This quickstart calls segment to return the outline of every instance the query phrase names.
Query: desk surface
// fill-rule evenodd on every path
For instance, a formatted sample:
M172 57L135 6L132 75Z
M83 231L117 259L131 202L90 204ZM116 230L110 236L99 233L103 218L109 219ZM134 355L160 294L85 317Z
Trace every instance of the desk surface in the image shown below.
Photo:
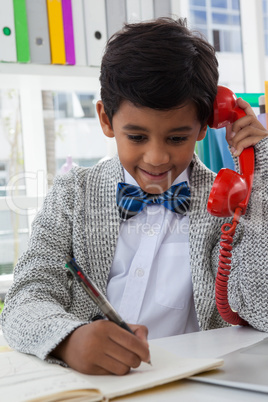
M159 339L151 341L162 347L182 357L206 358L211 357L218 357L244 347L249 346L267 337L267 333L260 332L248 327L230 327L221 329L194 333ZM121 402L125 401L154 402L161 402L165 401L172 402L178 402L179 400L185 402L234 402L250 402L267 401L267 394L239 389L214 385L195 382L188 380L182 380L174 383L159 387L154 390L150 390L130 396L123 397L116 399Z
M244 347L249 346L267 337L267 333L260 332L248 327L232 327L220 329L194 333L164 338L158 339L151 341L161 347L181 357L208 358L211 357L218 357ZM121 402L129 401L150 402L162 402L166 400L169 402L178 402L178 400L185 402L233 402L250 402L267 401L267 394L214 385L195 382L188 380L181 380L176 382L145 391L114 399ZM0 331L0 346L7 345Z

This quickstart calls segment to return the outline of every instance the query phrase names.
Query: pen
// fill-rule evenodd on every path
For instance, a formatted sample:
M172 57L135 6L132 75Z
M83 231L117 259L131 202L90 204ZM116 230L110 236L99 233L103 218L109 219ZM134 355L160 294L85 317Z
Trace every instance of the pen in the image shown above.
M88 278L81 268L75 261L76 260L67 255L65 258L66 262L66 266L71 272L75 278L86 292L99 308L102 312L108 319L129 332L134 335L135 335L127 324L120 316L106 298L92 281L90 278ZM147 364L151 364L150 360Z

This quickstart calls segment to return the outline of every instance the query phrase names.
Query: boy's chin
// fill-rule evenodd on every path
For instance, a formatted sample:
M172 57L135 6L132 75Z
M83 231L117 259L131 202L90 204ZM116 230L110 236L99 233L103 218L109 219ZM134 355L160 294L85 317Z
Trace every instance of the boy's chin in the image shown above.
M141 189L145 192L147 193L156 195L164 193L170 187L165 186L153 185L149 185L145 186L141 186Z

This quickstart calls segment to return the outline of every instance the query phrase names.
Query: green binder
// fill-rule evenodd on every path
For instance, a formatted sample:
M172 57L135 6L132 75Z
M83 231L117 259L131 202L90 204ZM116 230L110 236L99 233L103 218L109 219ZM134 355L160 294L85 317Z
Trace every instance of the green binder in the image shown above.
M29 43L28 26L27 22L26 1L24 0L13 0L14 8L15 32L17 52L17 61L24 63L30 62L30 48Z

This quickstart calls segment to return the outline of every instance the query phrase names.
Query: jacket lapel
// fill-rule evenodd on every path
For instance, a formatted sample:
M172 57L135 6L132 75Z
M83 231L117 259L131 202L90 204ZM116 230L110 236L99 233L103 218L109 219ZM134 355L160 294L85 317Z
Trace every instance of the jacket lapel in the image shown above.
M190 258L190 264L192 273L193 291L196 310L200 327L204 330L210 328L214 328L224 324L216 308L214 293L216 272L214 269L218 266L220 227L227 220L225 219L212 216L207 212L207 202L212 185L216 176L216 174L208 170L195 154L191 163L190 187L191 193L191 201L189 215L189 236Z
M102 292L106 294L106 286L115 251L121 221L119 215L118 208L116 204L116 195L117 185L119 181L123 181L124 176L122 167L118 157L114 158L99 164L90 170L87 180L86 189L87 199L85 200L86 212L86 232L88 256L88 261L90 261L90 275Z

